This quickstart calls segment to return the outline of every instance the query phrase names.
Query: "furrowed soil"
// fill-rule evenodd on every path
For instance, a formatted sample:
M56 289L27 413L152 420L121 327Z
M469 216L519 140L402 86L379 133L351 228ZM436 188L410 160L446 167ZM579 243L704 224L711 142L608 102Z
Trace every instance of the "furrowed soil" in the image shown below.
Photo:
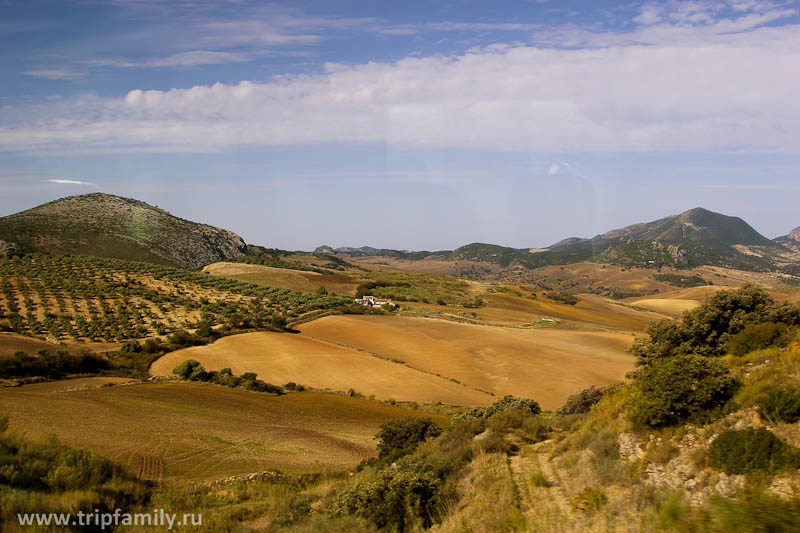
M340 395L307 392L273 396L205 384L168 382L73 390L59 388L57 383L39 384L0 389L0 403L3 413L9 416L9 430L37 441L48 441L54 437L64 444L96 451L104 456L122 462L146 480L211 480L229 476L275 469L290 473L312 472L327 468L338 470L350 468L375 452L374 434L385 421L406 416L421 416L422 412Z

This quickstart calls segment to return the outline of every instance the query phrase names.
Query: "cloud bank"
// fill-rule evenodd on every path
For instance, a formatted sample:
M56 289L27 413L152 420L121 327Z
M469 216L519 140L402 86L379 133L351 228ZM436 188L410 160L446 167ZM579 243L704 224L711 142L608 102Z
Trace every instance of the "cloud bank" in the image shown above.
M286 75L264 82L204 85L162 91L133 89L121 98L84 97L16 109L0 109L0 150L25 153L218 152L233 148L341 143L382 143L411 147L450 147L537 152L614 151L684 151L800 153L800 25L766 26L789 12L768 6L757 13L746 11L738 18L713 18L714 10L688 9L683 2L669 12L655 4L642 7L637 28L627 33L601 32L564 28L558 33L535 35L535 44L493 45L450 57L410 57L394 62L373 62L353 65L327 64L324 71L313 75ZM172 57L164 65L177 65L222 58L197 53Z

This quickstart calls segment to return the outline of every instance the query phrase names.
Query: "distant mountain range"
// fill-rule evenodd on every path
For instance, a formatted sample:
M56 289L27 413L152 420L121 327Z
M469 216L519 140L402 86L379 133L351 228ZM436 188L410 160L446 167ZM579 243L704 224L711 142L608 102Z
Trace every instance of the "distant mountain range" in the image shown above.
M161 209L137 200L101 193L66 197L16 214L0 218L0 251L37 252L90 255L142 261L194 269L213 262L246 254L247 246L241 237L230 231L178 218Z
M646 223L640 223L607 232L589 239L581 238L564 239L544 249L514 248L482 243L474 243L449 251L427 252L407 252L395 250L377 250L373 248L341 248L331 251L352 256L382 256L413 260L432 258L443 260L484 262L506 267L534 268L554 264L567 264L589 260L631 266L688 268L705 264L755 271L796 270L800 261L800 227L786 236L771 240L762 235L740 218L723 215L701 208L695 208L680 214L670 216Z
M483 243L474 243L449 251L413 251L384 249L367 246L333 248L329 246L319 246L313 254L350 257L378 256L414 261L429 259L458 262L465 261L495 265L503 269L526 269L588 261L654 268L666 267L687 268L706 264L751 271L780 271L800 276L800 228L773 240L764 237L742 219L695 208L683 213L610 231L591 238L567 238L544 249L515 248ZM178 218L161 209L137 200L101 193L95 193L60 199L16 214L0 218L0 253L38 252L91 255L145 261L195 269L210 263L268 250L253 245L250 251L242 238L230 231Z

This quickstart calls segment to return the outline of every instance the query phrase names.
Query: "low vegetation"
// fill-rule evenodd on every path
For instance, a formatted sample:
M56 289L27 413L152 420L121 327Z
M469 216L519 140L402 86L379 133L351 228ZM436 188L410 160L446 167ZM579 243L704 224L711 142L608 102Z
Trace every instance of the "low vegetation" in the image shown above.
M356 299L368 294L401 302L412 302L466 305L475 307L476 299L480 291L475 286L464 280L441 275L409 272L375 272L359 274L370 279L357 287Z
M771 431L762 427L757 429L749 428L741 430L729 430L718 436L711 445L709 451L709 464L713 467L721 470L728 474L747 474L758 471L767 472L773 472L787 468L800 468L800 450L786 444Z
M8 418L0 415L0 523L14 524L17 520L17 513L79 513L112 512L116 509L142 506L149 500L150 490L144 482L138 479L121 466L90 451L75 449L56 443L36 444L8 432Z
M746 338L734 336L747 328L752 328L742 336L758 334L760 338L774 338L772 333L762 333L762 326L755 326L771 322L795 326L800 325L800 306L774 300L764 289L754 285L748 284L736 290L716 292L698 307L685 313L679 322L667 319L651 322L647 329L648 337L638 338L631 349L637 357L640 365L645 365L654 360L684 354L695 354L701 356L720 356L728 351L731 340L736 345L744 343ZM767 332L774 332L776 328L766 327Z
M271 394L281 394L285 391L280 387L257 379L257 374L253 373L246 373L239 376L234 376L229 368L224 368L218 371L206 371L198 361L194 360L187 360L173 368L173 374L184 380L206 382L225 386L231 388L242 388L249 391L259 392L263 392Z

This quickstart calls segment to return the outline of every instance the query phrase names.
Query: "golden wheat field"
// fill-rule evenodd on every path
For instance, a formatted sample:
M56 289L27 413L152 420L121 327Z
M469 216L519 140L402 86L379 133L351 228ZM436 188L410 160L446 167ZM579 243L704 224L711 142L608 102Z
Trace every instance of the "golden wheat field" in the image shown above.
M366 351L298 335L269 332L257 332L225 337L209 345L183 349L165 355L151 365L151 375L171 376L172 369L184 360L196 359L209 371L229 367L236 376L246 372L256 372L260 379L280 385L291 381L315 388L345 391L349 389L384 400L390 399L428 403L441 402L449 404L473 406L490 404L494 399L489 395L441 377L380 358Z
M570 395L592 385L604 385L623 378L633 366L633 356L626 352L634 337L629 333L559 329L526 329L469 325L446 321L405 317L344 315L327 317L300 326L301 334L253 333L226 337L211 345L184 349L166 355L153 364L150 371L155 375L169 375L175 366L186 359L196 359L212 371L229 366L234 373L257 372L261 379L279 384L292 381L317 388L350 389L380 398L424 402L441 402L462 405L486 405L495 399L480 391L487 391L499 396L506 394L535 398L546 409L557 408Z
M547 409L557 408L570 395L592 385L604 385L623 378L633 366L634 357L626 351L633 339L632 334L613 332L568 330L559 328L521 329L462 324L448 321L405 317L375 316L345 316L326 317L300 326L302 335L368 351L399 360L419 369L455 379L470 387L489 391L499 396L506 394L534 398Z
M4 414L9 415L9 430L36 441L48 441L54 437L61 443L92 450L127 465L140 477L151 480L209 480L239 474L275 469L290 473L317 471L326 468L337 470L350 468L375 452L374 435L383 422L406 416L421 416L421 411L338 395L306 392L275 396L197 383L150 383L96 388L64 388L58 382L0 389L0 403ZM83 387L91 385L83 379ZM442 420L437 415L424 414Z

